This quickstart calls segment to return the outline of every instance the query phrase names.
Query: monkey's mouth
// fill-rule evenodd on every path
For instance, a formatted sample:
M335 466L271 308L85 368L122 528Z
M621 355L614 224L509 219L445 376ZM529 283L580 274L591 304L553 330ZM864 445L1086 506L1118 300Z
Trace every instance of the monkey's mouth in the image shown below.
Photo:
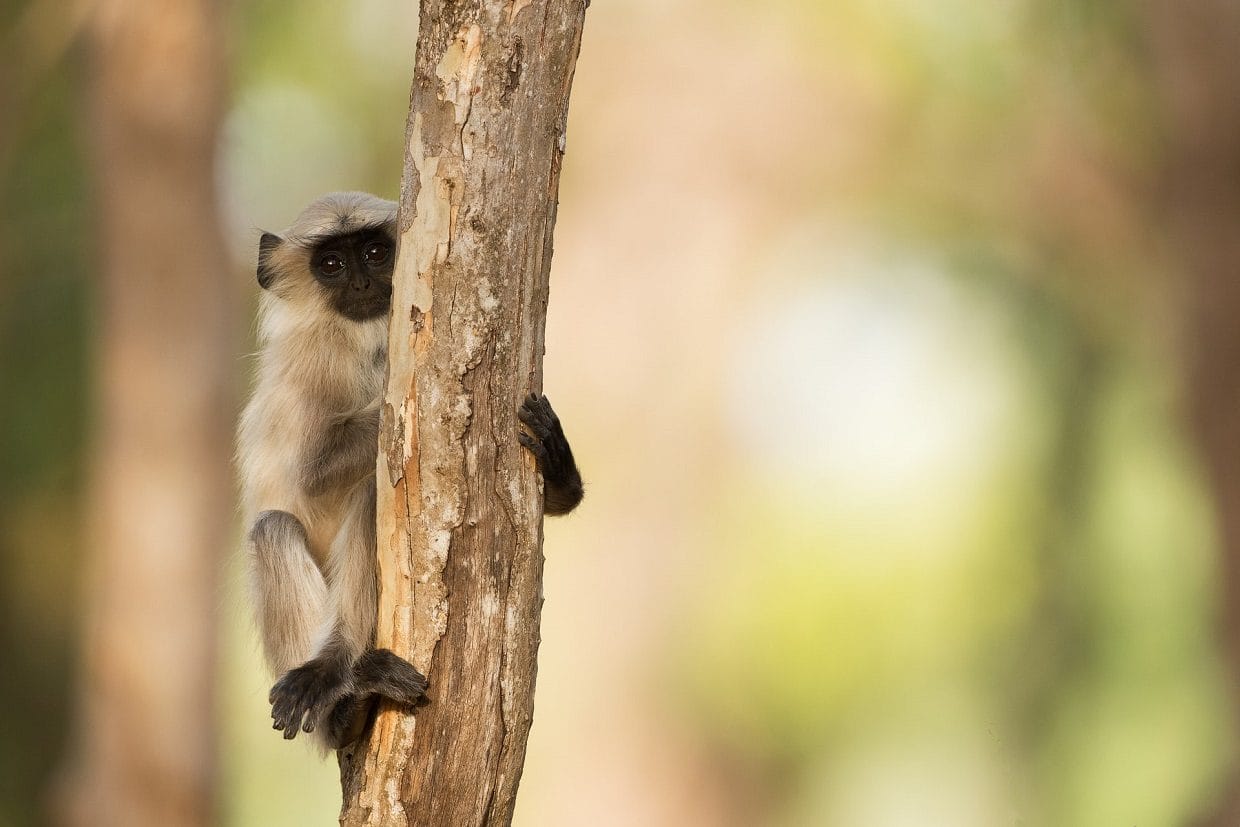
M342 304L339 309L342 314L355 321L366 321L388 313L390 306L390 293L388 294L377 294L355 299Z

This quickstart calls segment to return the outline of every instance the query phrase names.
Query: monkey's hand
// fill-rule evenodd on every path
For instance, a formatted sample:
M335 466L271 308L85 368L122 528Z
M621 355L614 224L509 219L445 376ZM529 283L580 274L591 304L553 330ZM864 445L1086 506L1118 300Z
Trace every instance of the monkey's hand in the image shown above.
M567 514L578 505L584 494L581 477L559 420L546 396L531 393L524 401L518 413L519 420L529 429L530 433L518 432L518 441L533 453L545 484L545 513L552 515Z
M307 733L313 732L317 724L336 703L350 691L350 668L333 659L316 658L288 672L274 685L269 694L269 701L272 705L273 728L282 731L285 739L294 739L299 729Z

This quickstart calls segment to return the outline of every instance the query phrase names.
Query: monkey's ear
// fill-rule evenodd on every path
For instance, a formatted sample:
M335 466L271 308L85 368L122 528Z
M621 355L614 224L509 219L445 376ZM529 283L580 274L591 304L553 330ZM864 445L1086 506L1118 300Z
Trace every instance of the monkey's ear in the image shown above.
M270 265L269 260L272 253L283 243L283 239L273 234L264 232L260 239L257 267L257 279L261 288L266 289L270 287L275 277L275 271Z

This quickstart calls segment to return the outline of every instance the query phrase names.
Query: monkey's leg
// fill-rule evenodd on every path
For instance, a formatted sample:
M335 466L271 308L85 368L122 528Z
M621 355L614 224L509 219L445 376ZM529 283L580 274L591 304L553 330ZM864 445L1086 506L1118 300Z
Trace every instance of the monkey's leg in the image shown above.
M546 397L531 393L523 403L518 413L519 419L532 433L519 432L518 440L533 453L544 480L545 496L544 513L555 516L568 513L578 505L584 494L581 477L559 420Z
M326 715L324 736L329 745L338 748L356 739L360 734L374 706L373 696L380 695L401 703L412 704L423 698L427 687L426 678L412 665L389 650L372 648L377 607L377 576L375 570L375 487L373 481L359 488L359 497L350 511L350 516L333 546L331 558L331 599L337 607L340 643L356 654L347 680L348 692L337 700Z
M312 654L315 635L321 626L327 598L327 587L309 551L304 527L297 517L286 511L271 510L260 513L249 534L250 564L258 619L266 656L274 671L279 674L304 661Z
M292 683L300 686L305 676L305 667L291 668L305 662L315 651L314 641L322 627L328 603L328 588L309 551L304 527L294 515L283 511L266 511L261 514L250 534L260 623L268 658L277 674L284 673L277 689L294 677ZM282 697L277 707L277 694L274 688L269 699L273 702L274 728L285 731L285 738L292 738L303 715L299 712L293 725L295 708ZM299 690L295 696L299 698L305 693Z
M283 730L286 739L295 737L299 729L312 733L343 698L355 693L354 664L370 647L373 639L377 599L376 573L374 567L375 543L375 487L373 477L368 483L358 486L350 496L344 521L329 551L327 568L329 589L327 600L330 619L315 657L284 675L271 690L270 697L275 728Z

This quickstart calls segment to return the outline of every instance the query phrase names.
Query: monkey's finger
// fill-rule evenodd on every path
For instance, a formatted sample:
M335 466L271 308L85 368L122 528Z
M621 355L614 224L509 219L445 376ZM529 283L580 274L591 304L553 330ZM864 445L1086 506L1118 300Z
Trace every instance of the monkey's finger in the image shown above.
M545 412L546 408L544 398L535 393L531 393L522 402L521 408L540 414Z
M559 428L559 420L549 399L545 394L540 398L539 407L544 418L552 428Z
M305 717L301 727L302 731L308 733L314 732L317 726L329 713L339 697L335 693L322 691L313 694L307 701L305 705Z
M321 686L315 685L303 696L299 711L299 721L303 732L310 733L314 731L318 723L327 712L333 700L333 693Z
M550 403L548 398L544 395L532 403L528 401L522 408L521 413L526 415L521 416L522 421L535 430L542 439L546 440L554 438L565 439L561 424Z
M299 724L304 710L304 705L302 701L303 693L299 691L295 681L289 681L283 686L278 688L276 699L272 709L272 716L280 725L279 729L285 730L286 737L290 737L287 733L290 728L295 730Z
M281 730L285 730L289 725L291 717L291 711L285 707L278 710L273 710L272 714L273 722L273 729Z
M536 393L530 393L524 401L523 406L544 414L551 413L552 410L548 398L544 395Z
M519 432L517 436L520 443L534 454L535 458L540 464L546 460L547 454L546 450L542 443L531 436L523 432Z
M286 725L283 732L284 738L290 740L296 737L306 713L306 708L304 703L300 701L293 706L286 719Z
M524 408L519 414L519 420L537 435L542 440L550 439L553 435L550 427L536 412L527 412Z
M531 426L535 423L541 420L541 413L527 401L518 410L518 417L521 422Z
M544 418L553 434L560 439L566 441L560 420L551 405L548 398L545 395L542 399L544 414Z
M285 732L287 738L287 731L291 728L295 728L291 713L286 713L274 718L273 723L273 729L280 731Z
M271 697L271 701L272 707L271 714L273 718L279 721L286 721L294 701L294 697L288 689L282 685L283 681L272 690Z

